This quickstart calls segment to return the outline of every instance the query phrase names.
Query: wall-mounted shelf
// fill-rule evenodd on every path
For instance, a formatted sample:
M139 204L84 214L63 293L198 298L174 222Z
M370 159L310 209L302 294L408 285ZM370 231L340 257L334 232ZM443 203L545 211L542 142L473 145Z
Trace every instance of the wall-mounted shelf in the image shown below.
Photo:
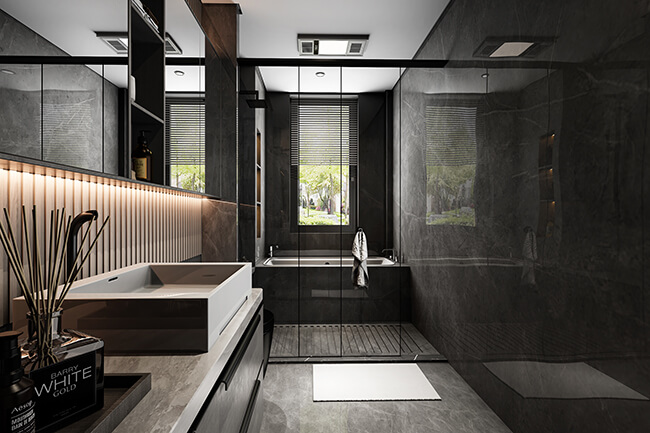
M131 167L130 156L133 149L137 144L137 138L141 131L147 131L148 148L153 152L150 182L163 185L166 179L164 158L165 140L164 128L165 116L165 2L156 0L131 0L129 8L129 53L128 60L129 76L133 78L129 83L129 96L135 94L135 99L129 97L128 110L128 143L126 147L129 157L125 176L130 176ZM134 3L142 3L141 7Z
M132 110L132 121L138 123L146 123L159 124L164 125L164 120L138 104L136 101L131 102Z

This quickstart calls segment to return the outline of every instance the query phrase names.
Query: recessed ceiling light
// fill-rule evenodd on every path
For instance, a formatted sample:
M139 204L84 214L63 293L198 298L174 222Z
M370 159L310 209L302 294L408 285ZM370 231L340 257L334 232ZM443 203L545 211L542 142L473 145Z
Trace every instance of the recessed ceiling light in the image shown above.
M554 38L546 37L487 37L473 53L473 57L494 58L514 58L519 57L534 58L547 47L554 43Z
M315 73L316 77L317 77L321 78L325 76L325 72L319 71Z
M319 55L345 55L347 50L348 42L347 40L319 40Z
M489 55L489 57L517 57L521 55L534 44L531 42L505 42Z
M483 73L482 75L481 73L481 78L485 78L484 79L489 77L489 73Z
M13 70L5 69L1 69L0 72L1 72L8 75L15 75L15 72Z
M185 74L185 72L181 70L175 70L174 73L176 75L180 77L180 76L184 76Z

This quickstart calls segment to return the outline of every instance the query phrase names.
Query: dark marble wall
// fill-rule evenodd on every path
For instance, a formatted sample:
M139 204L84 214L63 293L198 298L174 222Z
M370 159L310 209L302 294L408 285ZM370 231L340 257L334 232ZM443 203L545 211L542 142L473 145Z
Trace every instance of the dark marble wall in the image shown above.
M237 261L241 259L251 260L254 251L247 246L251 244L250 228L254 219L253 209L248 201L243 201L244 205L238 207L238 192L242 189L237 181L239 168L238 163L248 159L238 159L238 135L237 124L238 108L237 85L237 40L238 4L203 4L197 0L187 0L188 5L200 24L206 37L205 44L206 76L210 77L206 82L206 126L205 130L206 174L206 193L217 197L221 200L205 200L202 211L202 223L203 261Z
M281 250L342 250L347 251L351 248L354 232L319 233L305 230L298 233L291 229L292 196L290 154L290 103L288 94L269 92L266 97L271 101L273 109L267 111L266 122L266 139L268 144L265 151L265 233L267 245L278 245ZM382 93L359 94L358 225L363 228L368 240L368 249L378 253L387 246L386 221L386 180L391 178L386 165L386 95Z
M195 1L187 2L200 24L206 36L206 76L211 77L206 82L206 192L229 202L237 202L237 112L238 108L237 93L237 28L238 4L217 4L205 5Z
M239 224L239 256L241 261L250 261L254 263L263 256L264 238L263 230L257 231L257 213L259 212L262 219L259 229L263 229L263 191L265 183L263 177L264 163L265 111L272 108L251 108L246 101L256 98L255 91L260 99L265 100L265 88L258 69L254 67L240 67L239 72L240 85L239 90L239 142L238 171L240 215ZM258 151L258 133L260 142Z
M234 262L238 261L237 252L237 204L229 202L211 199L207 199L202 201L202 216L201 220L202 226L202 260L205 262Z
M13 75L2 73L0 79L0 152L112 174L118 173L118 88L84 65L21 65L3 65L0 57L0 68L13 71ZM63 51L0 9L0 51L1 55L68 56Z
M647 277L650 217L648 210L650 123L649 18L647 2L621 1L474 2L455 0L415 56L420 59L449 59L446 69L408 69L394 90L394 178L395 242L412 272L413 322L514 432L645 432L650 424L650 386L649 343L650 283ZM426 225L425 123L424 108L428 100L447 101L453 107L454 101L471 96L477 101L476 129L477 163L474 190L476 226ZM555 37L555 43L533 60L482 60L472 55L487 36ZM531 257L524 245L527 225L536 233L536 257ZM540 143L553 134L551 159L540 164ZM640 394L628 399L602 384L608 381ZM518 374L532 385L526 393L513 382ZM494 374L495 364L508 361L507 373Z

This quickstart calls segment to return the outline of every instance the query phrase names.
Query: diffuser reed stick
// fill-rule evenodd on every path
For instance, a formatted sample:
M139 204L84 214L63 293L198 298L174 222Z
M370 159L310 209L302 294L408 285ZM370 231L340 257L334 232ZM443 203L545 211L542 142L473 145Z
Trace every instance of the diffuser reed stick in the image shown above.
M11 266L28 308L35 329L37 368L46 366L58 361L52 352L52 316L60 310L67 294L89 258L109 220L108 216L95 235L86 252L82 252L84 243L90 238L92 222L86 229L78 248L73 257L72 272L63 280L63 284L59 285L65 265L66 250L71 233L71 217L65 217L65 209L50 212L49 237L46 248L41 249L37 233L38 224L36 206L31 209L31 238L25 209L23 205L22 216L23 242L25 249L26 264L16 239L7 209L4 209L5 224L0 223L0 240L6 252Z

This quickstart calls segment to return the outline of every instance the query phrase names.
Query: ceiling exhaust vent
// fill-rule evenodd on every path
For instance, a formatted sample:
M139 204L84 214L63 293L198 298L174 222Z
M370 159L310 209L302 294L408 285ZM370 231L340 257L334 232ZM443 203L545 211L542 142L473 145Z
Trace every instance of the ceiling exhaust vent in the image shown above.
M128 55L128 34L125 32L95 32L97 37L106 43L112 50L121 55ZM182 55L183 51L169 33L166 33L165 38L165 55Z
M182 50L176 42L171 36L169 33L166 33L165 38L165 54L168 55L182 55Z
M473 57L490 58L535 58L549 46L555 42L555 39L551 37L487 37L473 53Z
M127 55L128 53L128 35L126 32L122 33L118 32L95 32L97 37L103 41L114 51L118 54Z
M314 53L314 42L312 41L301 41L299 42L299 46L300 54L303 55L313 55Z
M369 39L369 35L328 35L298 34L298 50L301 55L326 56L363 56Z

